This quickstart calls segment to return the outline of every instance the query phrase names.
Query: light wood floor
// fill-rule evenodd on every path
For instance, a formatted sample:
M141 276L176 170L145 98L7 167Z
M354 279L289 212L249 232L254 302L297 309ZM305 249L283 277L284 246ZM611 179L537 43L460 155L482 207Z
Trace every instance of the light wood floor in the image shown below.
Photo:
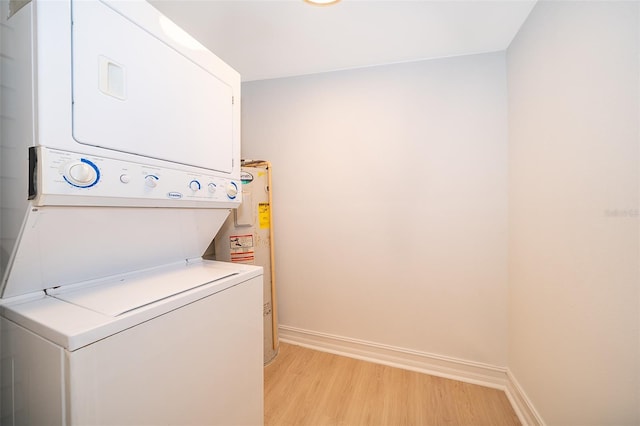
M271 364L265 368L265 425L283 426L288 425L304 426L345 425L515 425L520 424L504 393L498 390L330 354L280 342L279 354Z

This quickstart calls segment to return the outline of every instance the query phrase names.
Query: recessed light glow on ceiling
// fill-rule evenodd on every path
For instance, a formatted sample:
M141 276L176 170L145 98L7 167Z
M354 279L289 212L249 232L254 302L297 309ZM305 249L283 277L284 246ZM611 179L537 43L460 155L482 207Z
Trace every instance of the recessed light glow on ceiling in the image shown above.
M316 6L327 6L335 4L339 2L341 0L303 0L307 3Z

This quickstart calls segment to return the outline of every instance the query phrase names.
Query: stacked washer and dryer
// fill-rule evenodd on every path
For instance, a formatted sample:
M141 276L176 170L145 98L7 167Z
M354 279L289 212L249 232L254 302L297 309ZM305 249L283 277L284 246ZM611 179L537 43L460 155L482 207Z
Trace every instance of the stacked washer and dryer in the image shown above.
M263 420L262 267L205 260L200 257L232 209L240 205L240 76L146 2L98 0L1 1L2 129L0 187L1 205L0 298L0 417L3 424L117 425L134 424L261 424Z

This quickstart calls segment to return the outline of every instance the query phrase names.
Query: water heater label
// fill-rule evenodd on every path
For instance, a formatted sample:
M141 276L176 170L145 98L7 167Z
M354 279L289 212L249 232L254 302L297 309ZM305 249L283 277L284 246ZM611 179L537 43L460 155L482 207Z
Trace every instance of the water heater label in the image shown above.
M253 235L251 234L244 234L242 235L233 235L229 236L230 250L230 258L231 262L235 263L254 264L255 259Z
M269 203L258 203L258 211L259 225L261 229L268 229L270 226L270 207Z

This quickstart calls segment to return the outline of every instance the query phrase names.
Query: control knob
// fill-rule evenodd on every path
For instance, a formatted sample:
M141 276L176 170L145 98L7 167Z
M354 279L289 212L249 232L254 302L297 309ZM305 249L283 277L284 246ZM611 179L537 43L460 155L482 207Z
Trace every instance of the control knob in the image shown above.
M233 199L235 199L237 195L238 191L238 188L236 183L235 182L231 182L227 185L226 190L228 198Z
M150 188L154 188L157 186L159 178L157 177L159 176L151 175L147 175L145 178L145 185Z
M195 180L193 180L189 183L189 187L193 192L197 191L201 189L201 185L199 181Z
M98 168L94 163L89 160L83 158L78 161L74 161L67 164L64 169L63 176L68 183L76 187L85 188L91 187L97 183L100 177L100 173Z

